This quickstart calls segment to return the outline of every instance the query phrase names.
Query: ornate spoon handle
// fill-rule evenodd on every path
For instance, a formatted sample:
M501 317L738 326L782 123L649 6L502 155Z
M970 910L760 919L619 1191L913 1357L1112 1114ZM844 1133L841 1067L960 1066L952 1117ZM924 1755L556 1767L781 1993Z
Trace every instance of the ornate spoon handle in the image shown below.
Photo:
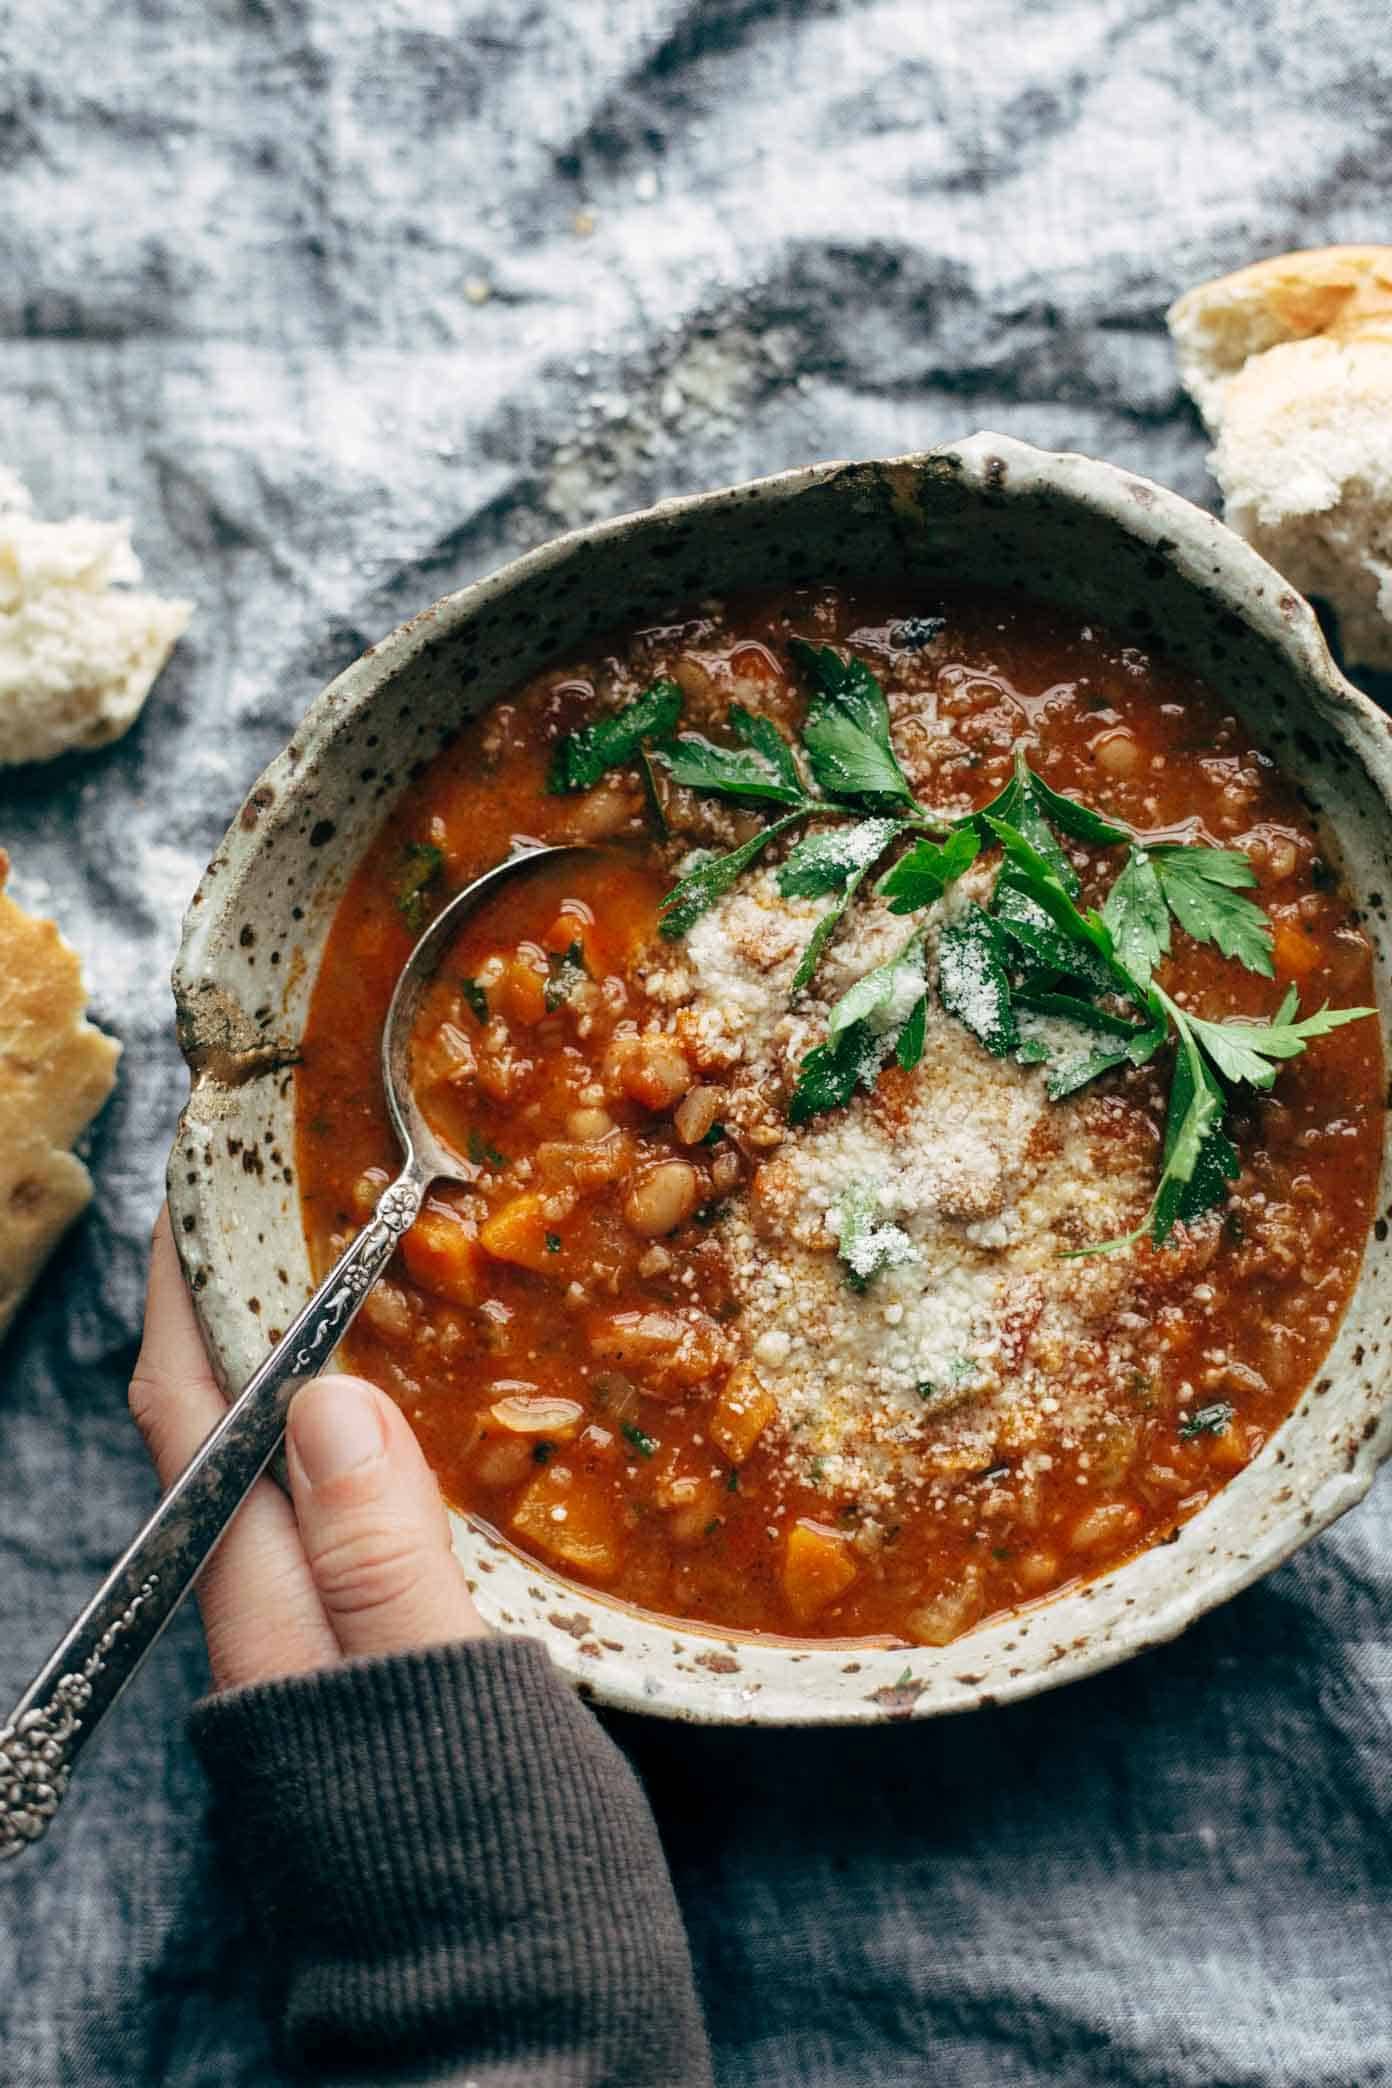
M419 1211L429 1182L413 1158L380 1198L370 1223L353 1242L178 1478L32 1683L0 1733L0 1858L11 1857L43 1835L67 1788L75 1760L121 1691L137 1671L278 1446L290 1401L300 1384L320 1372Z

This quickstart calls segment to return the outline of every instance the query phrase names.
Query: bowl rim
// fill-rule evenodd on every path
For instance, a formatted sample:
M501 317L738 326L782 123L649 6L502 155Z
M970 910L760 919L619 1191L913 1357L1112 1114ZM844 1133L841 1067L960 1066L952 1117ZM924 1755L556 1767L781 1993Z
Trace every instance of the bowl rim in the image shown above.
M195 1269L188 1239L204 1209L204 1186L191 1187L180 1159L199 1080L216 1074L198 1012L199 991L218 979L217 957L236 903L240 880L290 815L303 780L342 730L415 659L514 588L594 547L658 525L717 512L733 500L779 502L842 478L851 489L868 474L893 485L927 469L950 467L967 487L1007 499L1035 491L1063 497L1153 548L1192 586L1220 600L1282 652L1307 693L1319 691L1325 711L1392 817L1392 720L1338 670L1311 606L1272 566L1216 517L1169 489L1098 458L1040 449L1012 437L983 432L894 458L821 462L659 502L569 530L428 605L371 645L319 692L284 748L252 783L190 902L172 975L180 1045L195 1083L170 1156L168 1194L186 1275ZM1266 1574L1362 1499L1392 1445L1391 1364L1380 1372L1381 1410L1336 1479L1324 1485L1301 1517L1274 1523L1259 1543L1172 1591L1163 1603L1040 1664L1038 1651L986 1691L972 1675L917 1677L928 1656L956 1651L957 1664L969 1664L974 1631L947 1648L868 1648L861 1642L767 1639L636 1610L622 1600L562 1578L451 1509L457 1545L473 1563L490 1550L520 1560L554 1604L584 1604L610 1619L626 1616L688 1656L695 1641L696 1685L673 1696L652 1689L641 1649L626 1658L585 1661L603 1627L580 1615L543 1634L555 1659L588 1694L617 1708L697 1722L785 1725L861 1724L946 1714L1012 1701L1098 1672L1168 1640ZM877 1688L814 1701L797 1688L797 1664L829 1649L865 1666L867 1681L889 1661L905 1672ZM780 1687L741 1687L737 1654L783 1655L789 1676ZM225 1372L224 1334L216 1290L194 1290L197 1313L216 1367ZM1073 1593L1072 1585L1029 1610L1041 1615ZM266 1050L247 1035L240 1040L249 1058ZM1153 1547L1112 1571L1120 1574L1154 1553ZM1222 1500L1245 1475L1240 1473L1214 1497Z

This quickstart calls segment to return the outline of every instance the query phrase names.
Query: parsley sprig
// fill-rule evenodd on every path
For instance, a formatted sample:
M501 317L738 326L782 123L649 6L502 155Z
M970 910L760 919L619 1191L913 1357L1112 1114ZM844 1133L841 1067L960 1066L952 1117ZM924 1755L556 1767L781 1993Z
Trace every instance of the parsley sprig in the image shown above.
M898 1225L880 1220L877 1185L860 1181L847 1187L830 1211L840 1257L846 1268L846 1280L854 1290L864 1291L875 1274L918 1258L919 1249Z
M1233 1017L1219 1023L1193 1015L1157 986L1153 990L1173 1025L1176 1047L1159 1181L1151 1206L1138 1227L1120 1239L1075 1251L1084 1254L1119 1251L1149 1234L1157 1246L1164 1243L1177 1222L1189 1221L1218 1206L1238 1172L1238 1156L1225 1128L1230 1094L1245 1085L1264 1092L1273 1087L1279 1063L1301 1054L1309 1041L1376 1012L1369 1008L1320 1009L1298 1021L1298 994L1292 985L1272 1021Z
M951 824L917 803L892 745L888 705L878 680L863 663L794 638L789 649L811 684L809 705L798 754L770 719L735 704L726 718L734 745L720 744L697 732L677 732L682 694L675 683L661 679L625 708L560 739L553 757L548 788L561 793L590 788L610 768L636 766L648 781L655 762L676 786L751 807L765 807L771 816L765 826L727 853L701 852L661 905L660 933L677 940L729 892L772 843L799 824L836 819L838 826L811 832L794 846L779 871L779 890L786 896L834 896L835 903L819 918L791 984L794 996L807 988L829 943L874 866L898 838L913 832L946 834ZM972 854L958 835L940 870L937 894L966 866Z

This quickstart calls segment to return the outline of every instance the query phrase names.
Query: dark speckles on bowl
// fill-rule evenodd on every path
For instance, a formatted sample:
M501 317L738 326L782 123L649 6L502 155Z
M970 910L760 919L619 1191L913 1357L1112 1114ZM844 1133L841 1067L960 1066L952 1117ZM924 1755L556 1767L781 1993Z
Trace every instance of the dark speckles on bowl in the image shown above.
M269 1334L259 1302L271 1297L283 1317L310 1282L293 1183L292 1065L332 911L396 789L462 722L599 627L660 620L688 598L767 583L866 575L901 584L906 614L928 605L942 580L988 576L1152 640L1214 684L1321 807L1327 852L1348 874L1374 942L1380 1003L1389 1010L1389 933L1384 905L1392 754L1387 721L1336 673L1308 606L1223 525L1165 490L1083 457L1047 455L999 435L979 435L914 458L815 467L601 524L547 546L418 615L349 667L318 699L293 742L252 789L191 907L175 977L180 1037L194 1080L170 1168L169 1196L200 1319L222 1382L239 1383L260 1359ZM1317 1389L1249 1466L1171 1543L1035 1611L981 1628L946 1649L789 1645L676 1628L551 1577L492 1533L456 1520L456 1540L488 1617L542 1638L561 1667L602 1701L674 1717L735 1723L876 1722L928 1716L1016 1698L1097 1670L1168 1637L1269 1569L1362 1496L1392 1437L1380 1343L1392 1303L1387 1221L1379 1218L1355 1297Z

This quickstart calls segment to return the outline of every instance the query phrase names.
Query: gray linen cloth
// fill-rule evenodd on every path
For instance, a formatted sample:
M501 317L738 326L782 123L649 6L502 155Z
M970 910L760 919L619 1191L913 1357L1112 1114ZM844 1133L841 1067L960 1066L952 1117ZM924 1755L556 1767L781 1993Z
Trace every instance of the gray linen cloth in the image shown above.
M116 750L0 778L0 829L21 898L51 910L84 952L98 1015L126 1044L119 1087L90 1144L98 1197L0 1354L0 1698L6 1705L155 1495L123 1404L165 1155L185 1086L165 983L184 902L242 794L326 678L405 614L575 521L814 458L899 452L986 426L1112 458L1207 501L1203 436L1178 389L1161 312L1188 282L1280 248L1387 236L1387 0L278 0L25 0L0 11L0 456L30 482L45 514L132 512L152 584L198 597L199 615L134 734ZM1392 2079L1388 1959L1392 1553L1385 1483L1327 1537L1167 1650L1014 1711L867 1735L708 1733L619 1721L663 1821L726 2084L1358 2088ZM14 2088L270 2081L252 1954L205 1835L204 1796L183 1723L206 1674L194 1616L181 1618L90 1759L49 1843L0 1876L0 2075Z

